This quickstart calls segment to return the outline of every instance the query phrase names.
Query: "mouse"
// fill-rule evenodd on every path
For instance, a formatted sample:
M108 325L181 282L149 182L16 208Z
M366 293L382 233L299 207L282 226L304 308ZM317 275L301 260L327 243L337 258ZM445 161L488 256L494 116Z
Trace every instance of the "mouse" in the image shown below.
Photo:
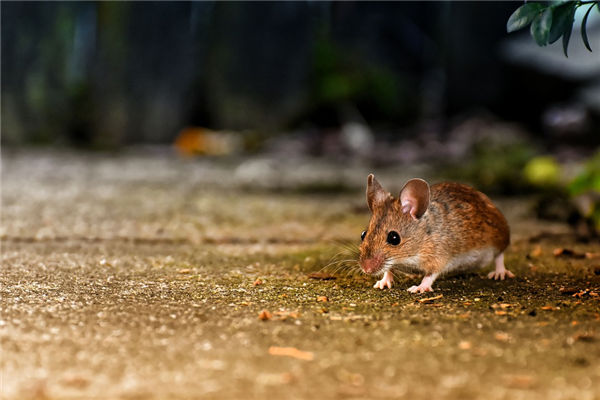
M433 283L440 275L484 267L494 262L495 268L487 277L496 280L514 278L514 274L505 268L504 253L510 242L510 229L505 217L486 195L465 184L446 182L431 185L423 179L415 178L407 181L396 198L386 191L371 173L367 179L366 197L371 216L367 229L362 232L359 250L359 264L364 273L382 278L375 283L374 288L391 289L394 282L394 272L423 275L421 283L406 289L413 294L433 291Z

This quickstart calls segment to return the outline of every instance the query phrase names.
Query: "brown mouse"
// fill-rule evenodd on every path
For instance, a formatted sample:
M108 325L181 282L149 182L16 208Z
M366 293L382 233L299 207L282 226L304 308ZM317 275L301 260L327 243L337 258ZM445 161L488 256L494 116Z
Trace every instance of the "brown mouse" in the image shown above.
M383 277L373 287L382 289L392 287L393 279L392 269L407 273L423 273L424 277L420 285L408 289L412 294L433 291L432 284L439 275L453 271L485 266L495 260L495 270L487 276L491 279L503 279L515 276L504 267L504 252L510 242L510 231L505 217L484 194L467 185L456 183L439 183L431 186L423 179L411 179L405 184L397 198L386 192L371 173L367 180L367 202L372 215L367 230L362 233L359 260L362 270L369 274Z

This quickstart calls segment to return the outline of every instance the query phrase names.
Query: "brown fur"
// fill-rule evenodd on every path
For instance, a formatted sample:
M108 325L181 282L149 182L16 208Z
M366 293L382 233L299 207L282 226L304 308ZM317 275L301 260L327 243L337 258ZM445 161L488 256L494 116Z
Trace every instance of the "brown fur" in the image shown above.
M452 258L472 250L493 247L495 256L503 252L509 243L509 229L506 219L499 210L495 207L487 196L467 185L455 183L441 183L431 186L429 204L424 214L418 219L412 218L409 213L403 213L400 201L387 193L383 196L379 193L378 201L372 201L373 190L382 190L376 180L373 181L380 187L366 191L372 214L365 238L360 247L360 262L364 269L365 262L380 265L370 273L380 273L384 261L393 258L396 264L402 264L402 260L418 255L421 262L412 268L405 266L405 270L415 269L426 274L439 273ZM395 231L400 234L401 242L396 247L385 242L390 231Z

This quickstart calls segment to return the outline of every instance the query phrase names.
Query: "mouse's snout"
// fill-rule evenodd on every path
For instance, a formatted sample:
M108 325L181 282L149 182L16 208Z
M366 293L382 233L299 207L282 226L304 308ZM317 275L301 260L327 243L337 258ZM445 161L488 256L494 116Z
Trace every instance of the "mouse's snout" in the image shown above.
M364 272L369 274L373 274L378 272L381 270L384 259L383 255L375 255L375 256L361 260L361 267Z

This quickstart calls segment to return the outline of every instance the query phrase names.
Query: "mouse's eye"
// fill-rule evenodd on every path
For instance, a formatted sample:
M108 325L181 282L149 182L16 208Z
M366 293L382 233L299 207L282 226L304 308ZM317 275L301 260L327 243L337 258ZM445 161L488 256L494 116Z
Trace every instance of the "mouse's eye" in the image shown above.
M387 239L387 243L388 243L395 246L396 244L397 246L400 242L400 235L395 231L390 231L388 234Z
M365 237L367 232L365 231L364 230L361 234L361 241L364 240Z

